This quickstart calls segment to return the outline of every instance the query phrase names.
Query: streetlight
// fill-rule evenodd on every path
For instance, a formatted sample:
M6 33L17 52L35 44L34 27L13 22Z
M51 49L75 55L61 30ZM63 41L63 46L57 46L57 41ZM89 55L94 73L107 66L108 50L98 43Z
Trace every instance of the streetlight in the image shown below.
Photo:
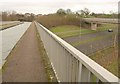
M81 37L81 18L80 20L80 39Z

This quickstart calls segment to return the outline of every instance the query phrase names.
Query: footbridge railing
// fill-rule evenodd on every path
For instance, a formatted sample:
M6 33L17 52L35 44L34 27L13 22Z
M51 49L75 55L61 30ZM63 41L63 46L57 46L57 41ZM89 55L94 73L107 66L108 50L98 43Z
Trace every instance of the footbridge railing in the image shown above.
M107 82L115 84L113 83L117 82L115 83L118 84L120 83L119 78L114 75L104 68L92 60L84 54L79 51L63 40L50 31L46 28L40 24L36 22L35 22L37 29L40 35L42 40L47 53L50 60L55 73L57 78L59 82Z

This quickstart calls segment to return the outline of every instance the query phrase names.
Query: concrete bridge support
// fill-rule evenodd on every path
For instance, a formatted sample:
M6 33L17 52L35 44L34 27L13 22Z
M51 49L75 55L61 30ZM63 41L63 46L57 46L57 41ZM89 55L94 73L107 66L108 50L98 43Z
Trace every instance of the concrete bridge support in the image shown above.
M97 23L91 23L91 29L93 30L97 30Z

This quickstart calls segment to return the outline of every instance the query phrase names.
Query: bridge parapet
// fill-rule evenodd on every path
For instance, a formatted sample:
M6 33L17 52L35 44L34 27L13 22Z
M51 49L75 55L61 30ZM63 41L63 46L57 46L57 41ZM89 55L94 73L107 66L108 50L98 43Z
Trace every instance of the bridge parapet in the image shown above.
M119 19L114 19L102 18L83 18L84 21L88 22L92 23L90 22L99 23L106 23L119 24L120 22L120 21L117 20Z
M35 23L42 40L47 53L57 78L59 82L102 82L109 82L114 84L116 81L116 84L118 84L120 83L119 78L114 75L104 68L92 60L84 54L82 53L78 50L63 40L54 34L46 28L40 24L36 22Z
M97 30L97 24L102 24L102 23L119 24L120 23L120 21L118 21L118 19L107 19L107 18L83 18L83 19L85 22L91 23L91 28L92 30ZM119 20L120 20L120 19Z

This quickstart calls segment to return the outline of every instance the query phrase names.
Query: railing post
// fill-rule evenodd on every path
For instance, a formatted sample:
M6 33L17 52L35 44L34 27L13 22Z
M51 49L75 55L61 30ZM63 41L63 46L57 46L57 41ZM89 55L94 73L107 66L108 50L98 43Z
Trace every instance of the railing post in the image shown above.
M82 72L82 64L83 63L79 62L78 67L78 82L81 82Z
M91 82L91 73L88 69L88 82Z
M81 65L83 64L79 62L79 69L78 82L90 82L91 80L91 72L83 65Z
M82 66L82 73L81 82L90 82L90 71L84 66Z

